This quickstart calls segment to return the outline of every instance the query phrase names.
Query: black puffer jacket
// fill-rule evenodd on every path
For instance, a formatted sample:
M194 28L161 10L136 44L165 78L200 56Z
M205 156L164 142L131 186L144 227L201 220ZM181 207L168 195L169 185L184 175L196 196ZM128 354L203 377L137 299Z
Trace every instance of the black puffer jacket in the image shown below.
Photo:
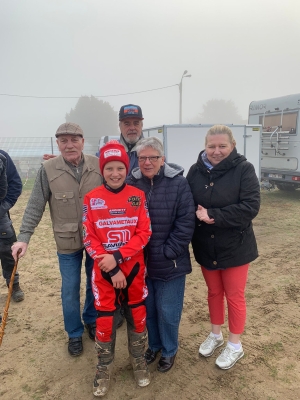
M247 161L245 157L237 153L235 147L230 155L216 166L210 170L205 166L200 153L197 163L190 168L187 176L193 195L196 208L199 204L207 209L209 217L215 220L215 224L207 224L196 219L196 227L192 242L194 254L197 262L208 270L223 269L246 264L257 258L258 254L257 247L252 225L252 219L257 215L260 205L260 186L253 165Z
M153 279L167 281L191 272L191 264L189 251L188 247L192 237L194 229L194 215L195 215L193 198L187 180L182 175L184 169L174 164L167 164L165 163L158 174L151 181L148 177L143 176L139 168L134 169L127 179L127 183L140 189L146 193L152 229L152 235L146 250L146 260L148 276Z

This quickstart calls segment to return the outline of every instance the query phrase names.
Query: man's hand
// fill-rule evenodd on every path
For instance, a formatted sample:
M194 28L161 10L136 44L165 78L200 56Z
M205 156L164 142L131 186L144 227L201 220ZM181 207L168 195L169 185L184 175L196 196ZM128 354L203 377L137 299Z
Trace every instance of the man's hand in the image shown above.
M113 255L111 254L105 254L95 257L101 260L100 261L98 264L101 270L105 272L109 272L117 266L117 263Z
M24 256L27 250L28 246L28 244L24 242L17 242L13 244L11 248L12 250L12 255L16 262L17 259L17 254L19 249L21 249L21 253L18 256L20 258Z
M43 160L48 160L52 158L55 158L57 156L53 154L44 154L43 156Z
M122 289L126 288L127 284L127 282L125 276L121 270L118 273L112 277L111 278L113 285L114 288L118 289Z

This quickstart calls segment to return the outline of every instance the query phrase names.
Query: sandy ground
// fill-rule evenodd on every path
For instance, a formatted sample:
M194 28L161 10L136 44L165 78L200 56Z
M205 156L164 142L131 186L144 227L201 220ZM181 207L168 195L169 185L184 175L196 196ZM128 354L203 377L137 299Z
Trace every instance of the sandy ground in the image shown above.
M128 355L125 325L118 330L115 365L111 387L106 399L121 399L160 400L168 398L179 399L294 399L300 399L300 341L299 308L300 294L298 248L298 238L300 234L300 191L289 193L277 191L263 191L261 212L254 222L260 256L251 266L247 288L248 315L246 329L242 339L245 355L233 368L227 371L220 370L214 363L219 351L207 359L198 356L198 347L208 334L210 326L206 301L206 288L199 268L193 260L194 269L187 279L184 308L180 330L180 344L175 367L164 375L156 371L156 363L151 365L152 381L147 388L138 388L134 382ZM85 332L83 337L84 353L78 358L69 357L67 350L67 336L63 328L60 294L60 279L48 208L32 240L26 257L19 262L21 285L25 293L25 300L20 303L10 303L9 317L0 351L0 396L2 400L49 399L93 399L92 384L95 371L96 357L93 343ZM15 228L18 229L30 192L25 190L12 212ZM3 309L7 295L7 289L3 279L0 284L0 308ZM223 334L227 336L225 324Z

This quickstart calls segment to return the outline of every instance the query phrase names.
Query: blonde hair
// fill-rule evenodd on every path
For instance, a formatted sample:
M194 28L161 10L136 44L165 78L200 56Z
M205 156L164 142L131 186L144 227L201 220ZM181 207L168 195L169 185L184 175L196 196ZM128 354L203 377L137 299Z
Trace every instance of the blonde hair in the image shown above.
M207 144L207 140L208 136L212 135L223 134L227 134L229 138L229 142L235 146L236 146L236 142L234 138L231 130L228 126L224 125L214 125L208 130L206 135L205 138L205 147Z

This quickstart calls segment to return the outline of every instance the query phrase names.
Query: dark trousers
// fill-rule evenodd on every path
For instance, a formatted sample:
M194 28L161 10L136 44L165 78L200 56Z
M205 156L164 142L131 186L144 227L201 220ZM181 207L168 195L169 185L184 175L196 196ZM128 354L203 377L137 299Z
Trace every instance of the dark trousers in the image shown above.
M16 240L17 240L15 234L11 237L6 239L2 238L0 238L0 259L2 268L2 272L3 276L6 281L7 285L9 285L11 276L15 263L15 261L12 255L11 247ZM19 275L17 271L14 279L14 283L20 282L19 281Z

